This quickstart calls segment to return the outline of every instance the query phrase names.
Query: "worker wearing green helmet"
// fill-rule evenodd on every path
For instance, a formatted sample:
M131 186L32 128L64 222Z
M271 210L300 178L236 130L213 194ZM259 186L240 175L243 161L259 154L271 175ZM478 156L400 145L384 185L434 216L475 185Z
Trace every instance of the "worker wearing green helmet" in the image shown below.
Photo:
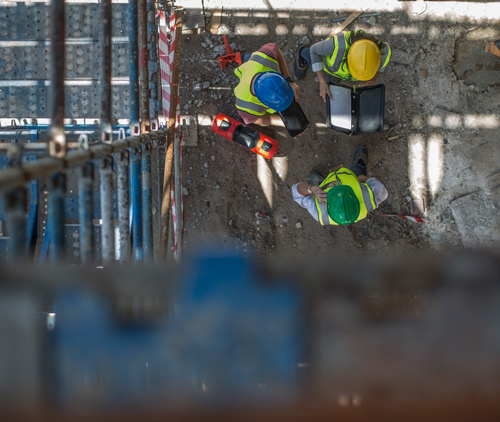
M310 182L301 182L292 186L292 195L297 203L308 210L311 215L322 225L348 225L359 221L365 218L369 212L377 208L388 196L387 189L379 180L373 177L368 178L366 171L367 153L365 148L359 147L355 151L354 161L349 169L341 165L331 170L326 178L321 177L318 173L314 172L310 174Z

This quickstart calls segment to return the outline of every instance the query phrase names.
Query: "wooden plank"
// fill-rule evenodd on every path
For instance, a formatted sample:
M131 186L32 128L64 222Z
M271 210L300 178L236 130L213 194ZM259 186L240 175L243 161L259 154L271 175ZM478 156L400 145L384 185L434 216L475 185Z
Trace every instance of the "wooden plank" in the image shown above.
M212 19L210 28L210 32L213 34L218 34L218 30L221 24L222 20L222 16L223 8L219 8L221 9L217 9L213 12Z
M341 25L336 28L333 29L329 36L330 37L339 33L342 31L355 20L358 16L362 14L362 11L356 11L351 14Z

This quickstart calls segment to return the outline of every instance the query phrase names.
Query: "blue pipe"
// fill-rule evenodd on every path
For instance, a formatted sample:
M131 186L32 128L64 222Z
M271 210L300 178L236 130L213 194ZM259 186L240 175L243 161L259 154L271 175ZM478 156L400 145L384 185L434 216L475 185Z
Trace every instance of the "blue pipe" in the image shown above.
M64 234L65 212L65 202L64 198L65 192L65 175L62 173L57 173L52 175L50 179L49 198L49 206L48 219L49 233L51 234L50 243L50 254L51 262L54 264L64 259L64 254L65 238Z
M136 262L142 261L142 223L141 180L141 150L137 146L131 149L130 162L131 201L132 209L132 237L133 257Z
M142 208L143 216L142 220L144 252L144 262L149 263L153 262L153 249L152 216L152 203L151 174L151 144L149 143L143 145L142 152Z
M138 84L139 76L138 51L138 11L137 0L129 0L128 6L129 22L129 66L130 88L129 100L130 114L130 121L133 126L139 123L139 88Z
M80 256L82 264L89 264L95 261L94 250L93 213L93 166L91 162L86 162L79 170L78 186L79 192L79 208L80 230Z
M26 252L26 220L25 215L26 193L24 188L17 188L12 190L5 195L6 203L6 213L7 229L9 236L9 247L12 258L18 260L25 258Z

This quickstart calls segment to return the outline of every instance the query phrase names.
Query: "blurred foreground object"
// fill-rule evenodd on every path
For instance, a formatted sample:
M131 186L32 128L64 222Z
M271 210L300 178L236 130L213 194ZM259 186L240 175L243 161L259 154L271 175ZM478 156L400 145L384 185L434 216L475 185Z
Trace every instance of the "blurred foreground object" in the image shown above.
M337 418L355 420L384 416L385 420L428 420L435 416L448 421L473 412L476 420L484 420L483 414L500 417L500 386L497 375L500 370L500 265L497 257L470 253L400 261L329 260L306 263L283 262L264 267L251 260L211 246L210 251L186 260L186 266L177 270L155 267L103 269L105 270L47 268L42 272L27 268L2 267L0 275L0 414L2 421L33 412L39 420L66 420L68 415L100 421L111 415L116 420L278 420L313 420Z

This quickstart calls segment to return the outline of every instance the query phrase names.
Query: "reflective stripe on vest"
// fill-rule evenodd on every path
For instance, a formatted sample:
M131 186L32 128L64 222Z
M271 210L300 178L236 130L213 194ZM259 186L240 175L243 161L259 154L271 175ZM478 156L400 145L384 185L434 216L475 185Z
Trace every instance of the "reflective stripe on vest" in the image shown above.
M390 60L391 54L391 50L390 46L386 43L384 43L386 48L387 48L387 52L381 55L381 59L380 63L379 70L383 69L388 63Z
M280 72L279 65L277 61L271 58L263 53L259 52L254 52L250 58L249 61L254 61L276 72Z
M355 222L359 221L364 218L369 212L373 211L376 207L373 196L373 193L365 183L360 183L356 175L350 170L343 167L338 171L329 174L319 186L322 187L336 181L340 185L347 185L353 188L355 194L360 203L360 214ZM323 225L339 225L329 217L326 205L320 203L316 196L315 200L318 212L318 220ZM335 186L332 186L325 189L326 192Z
M341 64L346 54L347 47L346 42L345 34L339 34L331 38L334 45L334 50L331 56L324 56L324 70L328 73L338 77L343 77L338 74L341 67ZM350 73L344 76L350 77ZM342 74L345 72L341 72Z
M267 113L275 113L275 110L269 108L259 101L257 97L252 94L250 89L253 78L256 74L267 71L275 71L279 72L279 64L276 60L260 52L255 52L248 61L237 68L234 71L240 80L233 92L236 98L236 108L253 115L257 115L261 116Z

